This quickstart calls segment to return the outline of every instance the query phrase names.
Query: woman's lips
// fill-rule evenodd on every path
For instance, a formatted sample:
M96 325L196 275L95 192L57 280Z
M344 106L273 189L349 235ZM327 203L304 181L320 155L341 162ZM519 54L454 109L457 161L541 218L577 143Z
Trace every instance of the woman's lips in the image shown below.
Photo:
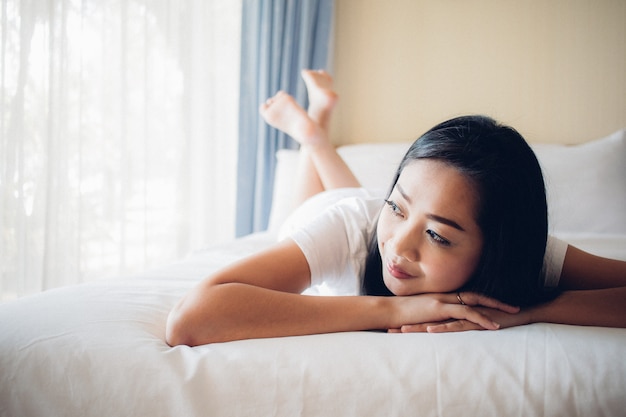
M390 274L395 278L400 279L408 279L413 277L409 274L400 268L391 263L387 262L387 269Z

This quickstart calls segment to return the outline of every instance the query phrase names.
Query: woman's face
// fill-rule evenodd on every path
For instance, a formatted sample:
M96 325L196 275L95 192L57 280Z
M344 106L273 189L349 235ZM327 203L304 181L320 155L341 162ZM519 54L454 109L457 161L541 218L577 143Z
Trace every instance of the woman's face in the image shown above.
M466 283L477 267L483 246L482 233L476 221L478 209L477 193L471 182L454 168L438 160L419 159L405 166L379 218L377 235L383 268L383 278L386 286L394 295L403 296L423 293L455 291Z

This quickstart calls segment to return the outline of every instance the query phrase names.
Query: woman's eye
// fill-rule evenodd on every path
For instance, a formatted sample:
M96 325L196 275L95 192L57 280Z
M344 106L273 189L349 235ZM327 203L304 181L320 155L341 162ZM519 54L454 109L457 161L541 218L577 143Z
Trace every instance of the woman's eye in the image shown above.
M450 246L450 242L435 232L429 229L425 232L430 236L430 238L438 244L445 246Z
M402 213L398 205L393 201L389 200L385 200L385 202L390 208L393 214L397 216L402 216Z

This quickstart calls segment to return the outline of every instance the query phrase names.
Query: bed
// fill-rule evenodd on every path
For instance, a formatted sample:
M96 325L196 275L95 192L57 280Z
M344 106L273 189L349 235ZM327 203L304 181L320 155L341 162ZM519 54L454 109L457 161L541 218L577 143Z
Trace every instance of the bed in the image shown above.
M184 260L140 275L59 288L0 305L0 416L41 416L381 416L408 415L431 416L626 416L626 329L537 324L491 332L470 332L451 334L389 334L377 332L355 332L241 341L194 347L170 347L164 342L165 320L173 304L199 280L223 265L272 243L287 211L286 199L298 152L280 150L270 229L194 253ZM594 253L626 260L626 129L578 146L533 144L546 175L552 233ZM383 193L408 143L346 145L339 149L365 187Z

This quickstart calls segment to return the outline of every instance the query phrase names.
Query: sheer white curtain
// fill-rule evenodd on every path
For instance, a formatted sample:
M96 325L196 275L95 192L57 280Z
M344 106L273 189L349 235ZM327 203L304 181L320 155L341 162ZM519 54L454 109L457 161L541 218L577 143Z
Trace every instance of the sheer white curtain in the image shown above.
M113 275L130 274L186 255L192 249L234 237L241 1L227 0L2 0L0 60L0 271L0 301L63 285L72 284Z

